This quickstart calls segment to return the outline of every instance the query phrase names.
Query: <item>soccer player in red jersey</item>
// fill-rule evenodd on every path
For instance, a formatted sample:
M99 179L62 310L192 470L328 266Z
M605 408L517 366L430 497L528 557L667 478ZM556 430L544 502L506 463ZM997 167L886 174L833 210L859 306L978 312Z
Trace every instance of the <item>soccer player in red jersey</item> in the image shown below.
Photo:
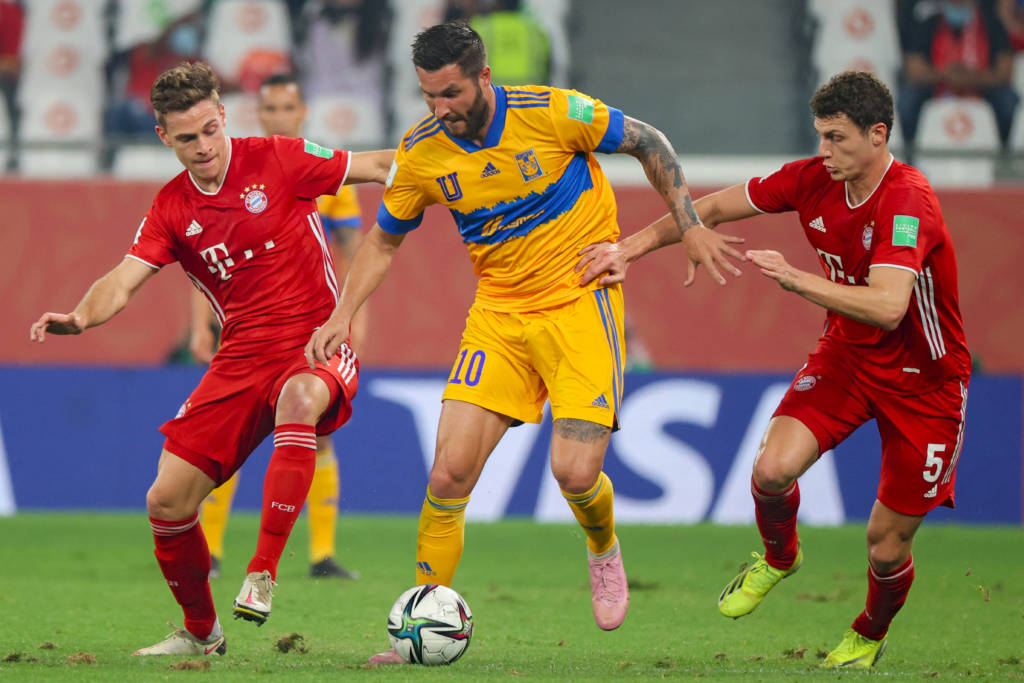
M310 333L330 315L339 294L332 263L314 199L335 192L344 183L384 181L393 158L392 150L354 154L291 138L229 138L225 133L225 111L219 100L217 77L207 65L182 64L161 74L150 93L158 119L157 133L186 168L158 193L122 263L94 283L72 313L45 313L31 326L30 339L43 342L47 334L77 334L105 322L119 312L138 288L162 267L178 260L195 286L205 294L223 326L223 343L201 381L174 418L160 427L166 438L155 480L146 498L160 568L184 613L185 624L161 642L134 654L224 654L226 642L212 602L209 584L210 553L196 514L199 504L215 486L227 480L271 431L275 447L265 478L261 524L256 550L234 608L234 615L262 624L269 615L278 561L307 494L315 467L316 435L330 433L347 421L358 382L358 362L347 344L327 362L308 367L302 352Z
M886 145L893 119L892 96L884 84L868 73L844 72L817 90L811 101L815 128L820 137L819 156L785 165L779 171L701 198L695 205L707 227L768 212L796 211L826 277L795 269L775 250L750 250L745 255L765 276L827 310L825 331L773 416L755 462L751 485L758 525L766 551L726 586L718 601L722 615L737 618L753 611L777 581L794 573L804 560L795 525L800 496L797 480L824 452L836 446L861 425L874 417L882 439L881 477L867 529L868 589L866 607L822 666L872 667L884 650L889 625L905 601L914 576L912 540L925 515L940 504L953 508L956 468L962 445L970 361L959 310L956 260L950 235L933 191L919 170L894 160ZM664 218L616 245L600 244L588 247L579 266L586 282L602 275L601 284L622 281L627 265L646 252L679 240L672 220ZM694 279L692 261L687 284Z

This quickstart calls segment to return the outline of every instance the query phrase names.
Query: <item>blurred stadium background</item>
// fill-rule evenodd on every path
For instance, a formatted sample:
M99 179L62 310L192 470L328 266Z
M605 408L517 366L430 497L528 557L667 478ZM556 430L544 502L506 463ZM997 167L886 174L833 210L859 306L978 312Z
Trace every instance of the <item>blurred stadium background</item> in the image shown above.
M493 31L490 62L514 80L577 88L662 129L674 144L695 195L771 171L786 160L813 155L816 145L806 102L816 86L844 68L872 69L902 98L906 46L914 24L941 12L941 2L878 0L525 0L521 3L429 0L25 0L0 0L0 161L8 170L0 179L0 295L5 317L0 337L0 514L23 508L142 509L162 441L156 427L174 414L203 371L186 359L189 286L176 265L149 282L117 319L78 338L52 338L43 346L28 343L27 329L43 310L70 310L93 280L119 261L157 189L181 169L153 133L147 91L158 72L182 59L204 59L220 71L231 135L259 135L254 92L266 74L297 69L311 110L305 135L321 144L356 149L389 147L425 112L407 50L415 32L446 17L464 16ZM705 278L686 291L684 252L666 248L632 268L625 292L631 320L630 365L621 431L614 436L607 469L616 482L618 516L623 522L753 522L747 487L755 447L774 405L818 336L823 313L751 271L722 289ZM899 159L913 158L935 184L959 254L961 307L975 360L956 512L938 511L934 517L961 522L1022 523L1022 409L1024 264L1024 116L1020 111L1003 140L993 107L978 97L943 96L925 102L913 146L895 128L892 145ZM334 437L341 462L343 512L418 512L432 455L439 400L474 289L471 266L448 216L435 207L401 250L389 279L371 299L370 340L355 418ZM471 520L529 515L545 521L571 518L546 468L548 425L511 431L491 461L469 507ZM877 479L879 442L871 424L807 474L802 515L808 523L835 524L867 518ZM664 212L634 159L601 158L616 188L621 229L628 234ZM801 268L818 270L793 215L727 226L752 246L779 249ZM238 505L255 509L268 452L264 446L250 462L239 493ZM1024 44L1013 32L1021 3L988 1L979 6L1006 26L1006 49ZM372 224L381 190L360 187L365 226ZM1014 63L1009 87L1024 88L1024 53L994 55Z

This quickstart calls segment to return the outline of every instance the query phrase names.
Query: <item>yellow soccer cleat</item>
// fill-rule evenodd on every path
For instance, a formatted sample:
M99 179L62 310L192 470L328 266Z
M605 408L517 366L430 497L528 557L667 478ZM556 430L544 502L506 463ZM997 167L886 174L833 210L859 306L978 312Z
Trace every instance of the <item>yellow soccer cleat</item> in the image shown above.
M803 560L802 550L798 545L798 550L794 563L789 569L781 570L768 565L765 559L757 553L751 553L755 560L752 564L745 564L738 575L725 587L719 597L718 604L719 610L725 617L738 618L754 611L768 593L780 580L794 574L800 567Z
M829 653L821 665L822 668L831 668L844 667L869 669L880 659L886 648L886 637L879 640L873 640L866 638L850 628L845 633L843 639L837 647Z

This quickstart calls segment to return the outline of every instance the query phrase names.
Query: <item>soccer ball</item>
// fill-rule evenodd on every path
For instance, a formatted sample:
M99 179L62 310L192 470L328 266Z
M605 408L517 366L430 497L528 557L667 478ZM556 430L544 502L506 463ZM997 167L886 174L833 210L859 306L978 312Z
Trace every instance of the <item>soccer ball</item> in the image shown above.
M410 664L420 664L432 666L451 663L462 657L469 645L473 631L471 611L462 597L452 589L441 585L429 584L414 586L401 594L390 610L387 627L392 647Z

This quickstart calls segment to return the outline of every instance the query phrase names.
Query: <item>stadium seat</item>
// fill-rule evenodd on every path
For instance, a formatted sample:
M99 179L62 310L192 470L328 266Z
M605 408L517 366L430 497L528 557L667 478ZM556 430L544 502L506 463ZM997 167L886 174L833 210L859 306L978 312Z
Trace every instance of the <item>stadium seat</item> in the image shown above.
M205 44L202 53L204 58L226 81L234 83L238 81L242 64L248 55L254 51L273 52L287 55L291 50L290 23L287 9L281 0L220 0L213 4L208 21Z
M308 103L309 111L305 133L308 138L324 145L342 148L379 146L383 141L382 113L373 98L367 98L354 95L335 95L313 99Z
M244 137L263 136L264 134L258 120L258 104L256 95L247 93L232 93L220 97L225 108L226 118L226 132L233 137Z
M24 107L28 100L57 91L66 95L94 99L104 91L103 62L92 58L76 46L59 44L45 47L39 45L26 53L20 83L18 96Z
M167 181L182 172L183 168L177 159L173 151L160 144L133 144L121 146L116 153L111 171L115 177L128 180L148 180Z
M55 46L61 45L75 48L83 61L94 63L102 62L108 56L103 14L108 0L33 0L24 4L26 11L23 55L28 62L37 50L47 53Z
M168 24L200 8L203 0L160 0L159 7L164 11L153 11L153 3L143 2L123 1L119 3L114 30L114 51L121 52L141 43L150 42L159 37Z
M78 92L70 95L59 90L53 90L27 98L21 97L22 110L20 136L22 143L29 145L41 143L82 142L95 143L99 141L101 136L101 107L100 94L95 92L91 98L82 97Z
M41 178L76 178L94 176L98 171L98 155L96 151L84 149L42 149L22 148L19 157L19 171L22 176Z
M902 56L899 46L894 6L889 0L812 0L809 9L817 24L812 52L812 61L818 72L819 82L823 83L836 73L850 69L869 71L876 74L892 88L902 62Z
M919 152L947 152L951 151L985 153L996 153L999 148L999 139L995 116L987 102L974 98L941 98L928 100L922 109L920 119L916 145Z

